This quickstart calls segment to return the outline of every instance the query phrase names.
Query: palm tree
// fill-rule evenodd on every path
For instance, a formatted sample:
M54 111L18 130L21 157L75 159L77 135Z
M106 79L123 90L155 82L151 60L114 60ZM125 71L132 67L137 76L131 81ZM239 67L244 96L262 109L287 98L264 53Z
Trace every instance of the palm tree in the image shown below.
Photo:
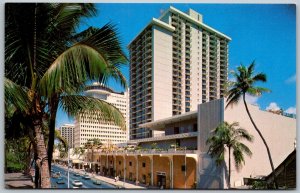
M91 149L91 162L94 162L94 149L98 149L98 147L102 145L102 143L99 138L95 138L88 140L86 144L85 145L87 149Z
M76 155L80 155L80 151L79 147L75 147L73 151L73 155L72 153L73 156ZM79 157L80 156L78 156L78 157Z
M237 122L230 124L227 122L225 122L220 124L217 128L212 131L212 135L207 139L206 143L210 145L208 152L213 158L214 156L217 166L221 165L224 161L224 155L226 151L226 146L228 150L228 186L230 189L231 180L230 182L231 176L231 155L233 155L234 160L236 169L239 170L244 163L245 165L244 157L244 153L249 156L253 155L251 151L247 146L240 141L244 140L252 142L253 138L245 129L240 128Z
M5 10L6 17L5 26L5 109L10 106L14 106L15 110L23 116L22 123L28 130L28 134L33 144L37 169L41 174L37 188L50 188L50 171L55 133L56 112L59 106L71 116L89 111L94 112L102 112L99 118L114 122L122 128L125 128L124 118L118 109L101 100L77 94L82 92L88 80L101 80L103 84L107 83L108 77L112 77L125 87L127 82L119 69L128 61L121 48L118 35L114 26L109 23L100 29L91 27L79 33L75 31L83 17L90 17L96 15L96 10L93 4L63 4L29 3L25 4L13 3L7 3ZM44 120L48 120L49 138L46 148L43 124Z
M252 124L257 132L261 138L267 150L267 152L272 171L274 181L276 189L278 189L278 185L277 185L273 162L269 147L266 141L261 132L256 125L251 115L246 102L246 93L253 96L260 96L265 92L270 92L270 90L266 88L260 87L254 85L258 82L266 82L267 80L266 76L264 73L260 73L254 74L255 61L254 63L254 61L247 67L246 67L242 65L237 68L237 72L232 72L233 75L236 80L235 82L229 82L229 89L227 93L227 103L226 108L230 105L236 104L241 98L242 98L248 115L250 119Z

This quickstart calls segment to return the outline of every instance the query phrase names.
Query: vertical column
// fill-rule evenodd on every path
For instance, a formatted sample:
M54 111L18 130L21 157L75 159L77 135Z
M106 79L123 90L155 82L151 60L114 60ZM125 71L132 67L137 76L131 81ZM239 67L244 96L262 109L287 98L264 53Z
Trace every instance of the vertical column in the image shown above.
M151 186L153 186L153 156L150 157L151 165Z
M139 181L138 176L138 170L139 164L138 159L138 155L134 156L136 157L136 164L137 162L136 167L136 182Z
M169 157L170 167L170 188L173 189L173 156L171 156Z
M124 160L123 158L124 161L124 165L123 163L124 167L124 172L123 176L124 176L123 186L125 189L125 185L126 173L126 155L123 155Z
M116 176L116 155L114 155L114 173L115 171L114 176Z

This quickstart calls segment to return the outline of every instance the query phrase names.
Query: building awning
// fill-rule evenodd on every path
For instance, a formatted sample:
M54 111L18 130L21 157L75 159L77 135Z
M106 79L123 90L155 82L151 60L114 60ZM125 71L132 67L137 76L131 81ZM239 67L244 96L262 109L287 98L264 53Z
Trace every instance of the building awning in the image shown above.
M72 161L73 165L75 163L82 163L84 162L78 159L75 159L73 160Z
M193 111L179 115L174 116L167 118L162 119L155 121L150 122L142 124L139 125L139 128L148 128L152 130L157 130L164 131L167 124L177 123L183 121L194 119L198 118L197 117L198 111Z

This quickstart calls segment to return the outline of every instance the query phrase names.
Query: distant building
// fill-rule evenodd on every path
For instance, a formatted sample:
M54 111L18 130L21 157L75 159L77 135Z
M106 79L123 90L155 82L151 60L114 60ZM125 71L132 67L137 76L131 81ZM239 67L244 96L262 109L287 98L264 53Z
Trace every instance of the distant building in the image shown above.
M126 125L126 131L121 130L120 127L115 125L114 123L101 120L100 116L100 112L95 114L89 114L89 113L77 115L75 121L75 147L83 146L89 139L98 138L103 143L110 143L115 144L122 143L126 142L128 138L129 118L129 105L128 107L129 99L128 92L123 92L119 93L98 83L95 83L86 87L85 91L85 95L88 96L100 99L113 105L120 110L123 115L125 119Z
M269 109L270 110L266 110L269 112L280 115L283 115L283 110L281 109L277 110Z
M72 124L65 124L61 126L59 130L60 130L60 133L62 137L66 140L70 148L74 148L74 125Z
M137 127L141 124L192 111L197 110L197 105L201 103L224 97L225 91L225 84L227 80L228 56L228 44L231 38L207 25L203 23L202 15L190 9L185 13L171 6L159 19L153 18L149 23L129 44L130 58L130 140L152 137L161 132Z

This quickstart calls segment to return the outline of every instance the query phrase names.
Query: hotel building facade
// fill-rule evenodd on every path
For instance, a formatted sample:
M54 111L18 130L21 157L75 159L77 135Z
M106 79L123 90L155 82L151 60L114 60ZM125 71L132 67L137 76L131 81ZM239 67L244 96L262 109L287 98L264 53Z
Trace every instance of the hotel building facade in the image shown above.
M214 159L207 153L208 149L206 142L212 130L225 121L229 123L238 122L240 126L254 136L254 142L244 142L253 153L251 157L245 156L245 164L240 170L236 170L232 158L231 177L231 188L242 187L245 183L244 178L257 178L270 175L271 169L266 150L264 144L252 125L242 102L226 108L224 96L228 62L228 44L230 38L206 25L202 21L202 16L191 9L186 14L172 7L171 7L158 19L153 19L129 45L130 53L130 144L137 144L136 148L129 147L113 151L97 150L92 161L99 174L114 177L119 176L121 180L127 180L148 186L161 187L165 189L226 189L228 176L228 155L225 154L224 164L217 166ZM260 110L257 106L248 104L249 111L266 140L271 152L275 169L295 149L296 129L296 119ZM91 161L92 154L87 152L86 161Z
M151 137L161 133L157 131L152 131L146 128L139 128L138 125L148 122L192 111L197 110L197 105L201 103L224 97L224 86L227 79L228 53L228 44L231 39L227 36L203 23L202 16L190 8L186 14L172 7L171 7L158 19L153 18L150 22L133 40L129 45L130 55L130 140Z
M162 187L165 189L226 189L228 186L227 182L228 176L228 154L225 153L224 164L217 166L214 159L207 154L208 148L206 142L207 138L211 135L211 131L224 121L229 123L238 122L240 126L248 131L254 138L253 142L242 141L253 153L251 157L245 156L245 164L238 171L234 166L234 161L232 158L231 177L231 188L237 188L242 187L245 183L244 178L259 178L270 175L271 169L266 149L260 137L254 128L248 116L245 108L242 102L227 108L225 108L224 98L205 103L199 104L197 110L166 118L146 123L140 126L154 130L164 132L162 136L134 140L130 141L137 143L140 149L130 150L132 149L109 151L111 152L103 151L94 152L94 164L99 168L98 172L102 175L115 177L118 174L121 180L125 178L130 181L156 187ZM261 110L256 106L248 104L249 109L256 123L269 146L275 168L281 164L291 152L295 151L296 127L296 119ZM91 159L91 153L88 153L86 158Z
M123 92L119 93L98 83L94 83L93 85L87 86L85 91L85 95L88 96L100 99L113 105L120 110L123 115L125 119L126 125L126 131L121 130L121 128L113 123L109 122L99 119L100 114L88 113L80 114L76 116L75 123L75 136L74 134L75 142L75 147L83 146L88 140L95 138L99 138L103 144L114 144L125 143L128 139L129 117L129 97L128 92Z
M74 148L74 127L76 127L72 124L65 124L61 126L59 130L60 130L60 133L63 138L67 141L68 145L70 148Z

